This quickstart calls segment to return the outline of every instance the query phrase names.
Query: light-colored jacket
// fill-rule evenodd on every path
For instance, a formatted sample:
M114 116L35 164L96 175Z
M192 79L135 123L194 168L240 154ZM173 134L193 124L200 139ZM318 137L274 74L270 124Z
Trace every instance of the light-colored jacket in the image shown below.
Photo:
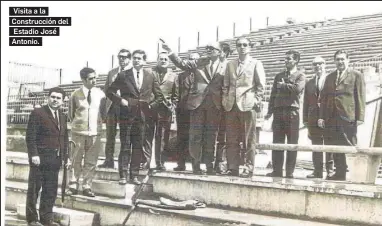
M72 133L74 133L89 136L99 135L102 131L102 122L106 115L105 108L106 97L104 92L98 87L93 87L91 90L91 103L89 106L87 99L87 93L85 96L83 86L73 92L70 97L69 102L69 117L71 121L71 127Z
M240 110L244 112L254 110L259 104L262 100L263 96L263 92L265 85L265 74L263 66L261 61L249 57L244 63L242 70L239 73L238 68L238 60L233 60L228 62L225 73L223 82L222 93L223 93L222 100L222 104L225 111L231 111L232 107L233 107L235 102Z

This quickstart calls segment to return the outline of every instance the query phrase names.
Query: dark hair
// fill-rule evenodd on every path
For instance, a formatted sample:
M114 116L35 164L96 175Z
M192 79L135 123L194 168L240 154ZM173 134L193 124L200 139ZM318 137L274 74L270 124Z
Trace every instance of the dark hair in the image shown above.
M136 54L143 54L143 60L147 61L146 60L147 56L144 50L135 50L132 55L134 56Z
M341 54L345 54L346 58L349 59L349 56L347 51L342 49L341 50L337 50L334 55L334 59L335 59L337 55Z
M286 52L286 55L293 55L293 59L297 61L298 64L300 60L300 53L298 51L294 50L290 50Z
M227 57L230 55L231 51L230 45L228 43L222 42L224 43L220 43L220 44L222 51L226 54L226 58Z
M50 89L49 90L48 96L50 96L52 92L61 93L62 95L62 99L64 99L66 95L65 91L61 88L59 87L54 87Z
M119 56L120 53L124 53L127 52L127 58L130 59L131 59L131 54L129 50L125 49L121 49L118 54Z
M246 39L249 43L249 46L252 47L252 42L250 38L243 36L242 37L238 37L236 40L235 44L237 45L238 41L242 39Z
M87 79L89 74L94 73L95 73L95 70L91 68L86 67L82 69L81 69L80 73L81 79Z

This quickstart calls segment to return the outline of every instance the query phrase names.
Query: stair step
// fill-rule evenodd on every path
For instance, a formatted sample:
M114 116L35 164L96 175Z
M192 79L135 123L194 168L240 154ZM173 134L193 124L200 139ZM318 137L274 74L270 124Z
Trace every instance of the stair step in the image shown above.
M16 211L6 210L4 212L4 218L5 226L27 226L27 222L25 220L21 219L18 218L17 213Z
M127 225L177 225L181 226L190 225L196 226L209 225L243 225L266 226L281 226L285 225L304 226L335 226L344 224L323 223L308 220L294 219L276 216L262 215L253 211L249 212L245 212L234 210L214 208L212 207L201 208L194 210L173 210L151 207L144 205L139 205L129 220ZM101 196L93 198L85 197L76 195L69 198L65 203L65 208L74 208L80 210L84 210L99 213L100 225L104 226L121 225L128 211L132 206L130 200L120 199L115 199ZM17 202L17 199L25 201L26 195L27 184L22 182L14 182L6 181L7 201ZM55 211L59 209L55 207ZM9 208L9 202L7 206Z
M53 216L54 222L58 223L62 226L91 226L95 224L99 225L99 215L98 213L94 213L76 210L54 206L53 209ZM19 204L17 207L17 215L19 219L26 219L26 205L24 204ZM38 205L37 208L38 210Z

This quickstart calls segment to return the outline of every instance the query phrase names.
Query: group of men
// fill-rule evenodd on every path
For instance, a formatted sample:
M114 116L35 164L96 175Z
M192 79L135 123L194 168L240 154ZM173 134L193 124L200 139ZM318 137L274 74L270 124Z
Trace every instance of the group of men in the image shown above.
M168 52L159 54L157 66L153 69L143 68L147 57L143 50L130 51L123 49L118 53L119 66L109 72L103 91L95 86L97 76L93 68L83 68L79 74L84 85L70 95L68 117L71 124L71 136L76 146L68 153L69 139L66 116L59 110L65 97L65 92L56 86L49 91L48 104L33 111L29 119L26 138L30 167L27 201L27 219L30 226L40 225L36 209L37 196L41 186L40 222L46 225L57 225L52 220L52 208L57 195L58 173L64 159L69 158L70 173L68 194L78 194L80 178L82 174L82 195L91 197L95 196L91 186L98 160L102 128L102 123L106 122L107 133L105 150L106 160L99 167L114 168L114 154L117 123L119 125L121 149L118 158L119 184L126 184L128 180L136 185L141 183L137 177L140 169L149 169L152 156L152 144L155 136L155 161L157 170L165 170L163 153L169 150L169 138L171 122L175 113L177 122L177 147L179 151L177 171L184 171L187 153L191 156L193 173L214 175L218 173L239 177L239 166L245 164L250 176L253 172L256 149L259 131L256 124L257 114L261 113L261 107L266 79L262 62L250 56L251 42L249 38L241 37L236 40L238 57L230 61L226 60L231 51L227 43L209 44L206 49L206 56L190 55L187 60L177 56L165 42L161 47ZM364 120L365 98L365 82L362 74L349 68L349 57L345 51L339 50L333 55L338 70L326 75L325 60L321 57L317 57L312 61L316 75L305 83L305 75L297 68L301 55L296 51L290 50L285 55L285 70L275 76L265 120L273 116L273 143L284 143L286 136L290 144L297 144L299 136L300 100L304 92L303 121L308 128L312 144L355 145L357 128ZM345 180L347 168L345 155L326 153L327 179ZM273 170L268 176L283 177L284 151L272 151ZM313 153L314 171L308 178L323 178L323 153ZM296 162L297 152L288 151L286 161L286 178L292 178ZM179 75L173 72L169 66L170 59L177 68L184 70ZM224 173L220 167L224 154L227 160L227 169ZM201 163L206 164L206 172L201 170Z

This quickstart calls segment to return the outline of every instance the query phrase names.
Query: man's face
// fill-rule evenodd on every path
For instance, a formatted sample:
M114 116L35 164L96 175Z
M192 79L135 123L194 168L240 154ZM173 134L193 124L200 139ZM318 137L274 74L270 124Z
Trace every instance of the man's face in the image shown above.
M343 71L347 68L349 63L349 59L347 58L345 53L339 53L341 54L337 54L335 58L335 62L337 69L338 70Z
M128 52L120 52L118 55L119 66L122 68L126 67L129 64L130 60L127 56L128 56Z
M239 39L236 44L237 50L239 55L244 55L248 54L250 50L249 41L246 39Z
M167 54L160 54L158 57L157 65L162 68L167 68L169 65L169 58Z
M90 73L87 78L82 80L85 87L89 89L93 88L96 84L96 81L97 77L95 73L93 72L94 73Z
M290 70L294 68L297 64L297 61L293 58L293 54L287 54L285 57L285 65L288 70Z
M313 64L314 72L319 75L322 75L325 71L326 65L324 61L322 60L316 60L311 64Z
M207 56L212 58L216 58L220 55L221 51L211 46L207 46L206 50Z
M133 56L133 66L136 67L143 67L145 60L143 59L143 55L145 54L135 53Z
M57 110L58 109L62 106L63 102L63 94L61 93L56 92L52 92L48 98L48 104L53 110Z

